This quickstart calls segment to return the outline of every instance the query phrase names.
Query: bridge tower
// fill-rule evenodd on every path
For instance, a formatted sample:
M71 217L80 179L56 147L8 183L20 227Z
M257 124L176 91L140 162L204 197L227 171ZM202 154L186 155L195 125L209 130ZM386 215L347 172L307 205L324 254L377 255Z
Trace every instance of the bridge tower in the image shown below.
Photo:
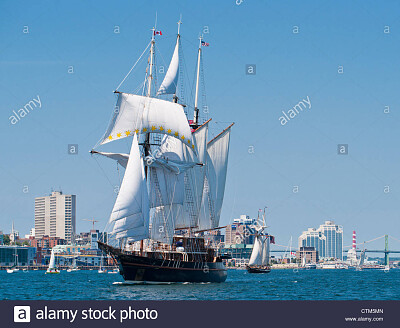
M385 253L384 264L385 266L389 265L389 254L388 239L388 235L385 235Z

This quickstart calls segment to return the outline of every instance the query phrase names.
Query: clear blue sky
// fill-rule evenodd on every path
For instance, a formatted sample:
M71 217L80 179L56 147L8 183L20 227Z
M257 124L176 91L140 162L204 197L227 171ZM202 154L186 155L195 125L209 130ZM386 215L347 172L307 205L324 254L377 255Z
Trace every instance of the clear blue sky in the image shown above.
M351 244L351 230L356 229L359 241L372 239L387 233L400 239L399 144L400 3L396 1L245 1L240 5L229 1L12 1L2 0L0 4L0 94L1 98L0 229L9 232L12 220L23 235L34 225L34 197L48 194L52 188L77 195L77 232L88 230L91 224L81 219L92 218L100 220L99 228L104 227L116 196L112 188L120 183L114 163L105 159L92 159L88 152L94 146L105 130L115 102L114 90L148 43L156 10L158 14L158 26L163 32L157 43L165 61L169 61L176 33L176 21L183 15L182 35L188 76L193 77L198 33L207 25L210 32L204 37L211 46L204 49L207 102L214 122L237 122L232 132L229 169L221 223L226 224L241 214L253 216L265 205L269 205L268 222L279 244L286 244L292 235L296 246L301 232L308 227L316 227L330 218L343 225L345 245ZM9 116L39 94L43 106L34 110L15 125L10 124ZM302 112L284 126L280 126L279 117L308 95L312 108ZM137 70L121 89L130 92L144 76L142 70ZM337 144L349 144L349 155L337 156ZM76 157L67 154L67 144L79 144L79 153ZM256 76L245 75L245 64L256 64ZM213 134L228 123L214 123ZM115 25L120 26L120 34L112 33ZM68 74L68 66L74 66L74 74ZM299 192L294 195L292 186L299 186ZM299 33L293 34L293 26L299 26ZM23 34L24 25L29 27L29 34ZM384 34L385 26L390 26L390 34ZM338 66L343 66L344 74L338 74ZM390 106L390 114L384 114L385 106ZM124 152L128 150L128 142L122 143ZM254 154L248 152L249 146L254 146ZM390 193L384 193L385 186L390 186ZM384 247L382 240L373 247ZM23 187L28 185L29 191L24 194Z

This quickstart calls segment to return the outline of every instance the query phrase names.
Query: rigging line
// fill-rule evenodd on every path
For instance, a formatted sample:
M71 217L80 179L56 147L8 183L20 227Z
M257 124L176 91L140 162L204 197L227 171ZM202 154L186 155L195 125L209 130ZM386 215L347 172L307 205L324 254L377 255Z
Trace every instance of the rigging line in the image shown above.
M108 177L108 176L99 163L96 157L94 157L95 160L100 169L101 170L108 181L113 188L115 187L112 183Z
M122 84L123 84L126 79L130 74L137 64L141 59L144 54L147 50L151 43L150 41L147 46L138 59L127 74L122 81L115 90L118 90Z
M389 236L389 237L399 242L400 242L400 239L398 239L390 235Z

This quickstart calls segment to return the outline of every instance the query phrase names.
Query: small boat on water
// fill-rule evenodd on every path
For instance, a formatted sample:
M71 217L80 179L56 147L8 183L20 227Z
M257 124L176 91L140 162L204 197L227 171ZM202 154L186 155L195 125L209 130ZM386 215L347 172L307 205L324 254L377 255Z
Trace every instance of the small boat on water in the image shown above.
M255 239L253 248L251 256L248 264L246 268L249 273L268 273L272 270L269 263L270 243L270 236L264 231L267 227L265 224L265 207L263 217L261 224L258 216L256 223L252 227L255 231Z
M61 272L55 267L55 256L54 251L52 248L51 255L48 269L46 270L45 274L57 274Z
M315 263L306 263L304 267L309 270L311 269L315 269L317 268L317 264Z
M103 256L101 257L100 266L98 272L98 273L102 274L100 273L106 273L107 271L108 270L104 269L103 264Z
M114 270L107 272L110 274L116 274L120 273L118 268L115 268Z
M7 269L7 273L14 273L19 271L18 267L17 269L18 263L18 257L17 246L14 245L15 249L14 250L14 264L11 268Z
M66 272L73 272L78 271L80 270L77 265L76 261L76 257L74 255L72 266L66 270L68 271Z

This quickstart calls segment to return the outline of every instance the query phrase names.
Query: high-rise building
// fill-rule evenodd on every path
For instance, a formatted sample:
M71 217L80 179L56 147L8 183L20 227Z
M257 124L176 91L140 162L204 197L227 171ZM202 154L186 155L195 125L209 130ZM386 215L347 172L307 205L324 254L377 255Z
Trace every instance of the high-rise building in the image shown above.
M319 257L324 258L326 253L326 238L321 231L318 231L314 228L308 228L308 230L303 232L301 236L299 238L299 248L304 247L314 247L317 252L318 250Z
M317 229L313 228L309 228L308 230L303 232L299 239L299 247L315 247L317 252L318 250L319 258L328 258L343 259L343 228L332 221L326 221Z
M250 219L250 217L246 215L241 215L239 219L234 219L232 224L227 226L225 230L225 245L236 244L254 244L254 234L255 232L252 226L255 222L255 219Z
M296 259L298 259L300 263L303 263L303 259L305 258L305 263L317 263L319 259L318 252L315 248L316 247L304 247L302 246L296 253Z
M41 238L46 235L50 237L58 237L65 240L70 244L75 234L76 218L76 195L65 195L60 191L56 191L47 196L35 198L35 238Z

